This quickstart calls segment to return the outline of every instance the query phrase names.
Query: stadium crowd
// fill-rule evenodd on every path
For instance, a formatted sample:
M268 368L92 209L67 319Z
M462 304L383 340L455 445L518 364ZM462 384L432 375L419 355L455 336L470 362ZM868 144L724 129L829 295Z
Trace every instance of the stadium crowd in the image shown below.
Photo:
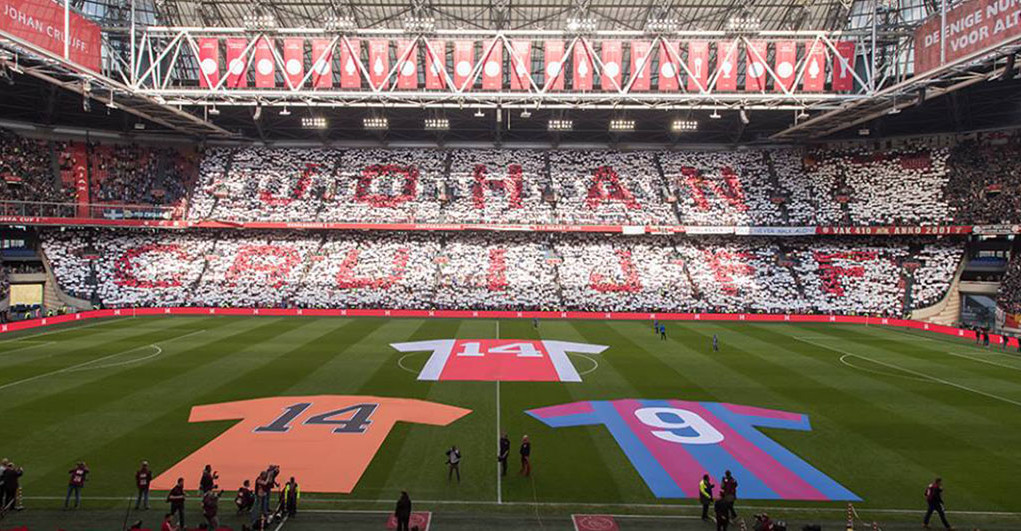
M0 200L32 201L43 202L69 202L74 200L74 188L61 187L53 171L51 148L47 142L18 136L0 129Z
M539 309L543 310L858 313L895 315L939 300L949 286L963 249L953 242L888 238L884 240L830 238L798 240L759 238L564 235L372 233L221 232L149 233L72 230L44 233L43 247L65 292L96 295L92 299L109 307L147 306L338 307L441 309Z
M1021 222L1021 199L1013 191L1021 185L1021 141L1016 135L997 138L963 142L950 148L908 148L874 151L864 146L839 150L762 149L730 151L613 151L505 149L313 149L250 147L209 147L199 156L177 148L157 148L134 145L91 145L88 151L92 201L173 205L188 197L190 220L361 222L778 226L915 225ZM0 199L71 202L76 189L54 177L53 156L58 156L57 167L67 166L68 150L0 131Z
M1021 253L1015 253L1010 261L1006 272L1000 285L997 300L997 305L1002 309L1009 314L1021 314Z

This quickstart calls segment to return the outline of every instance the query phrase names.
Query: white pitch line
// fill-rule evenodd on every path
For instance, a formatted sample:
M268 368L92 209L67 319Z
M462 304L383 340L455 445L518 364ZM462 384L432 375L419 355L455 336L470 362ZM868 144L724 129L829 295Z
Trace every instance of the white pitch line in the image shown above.
M1021 371L1021 367L998 363L992 361L981 359L976 357L958 353L948 351L944 351L946 354L966 359L999 367L1004 368Z
M929 380L912 376L890 373L886 373L854 365L846 361L845 358L853 356L854 357L861 357L854 354L843 354L839 359L840 362L846 366L854 369L883 376L890 376L925 382Z
M162 353L162 348L152 344L137 347L91 360L69 367L37 375L5 384L0 386L0 391L4 389L50 376L67 372L73 372L83 367L141 349L155 347ZM205 332L205 329L193 332L162 341L165 343L200 333Z
M162 348L154 344L148 346L155 349L155 353L146 356L121 362L97 366L88 366L75 369L65 371L67 372L78 372L90 370L97 370L121 366L142 362L160 356L163 352Z
M500 381L497 379L495 388L496 404L496 438L497 456L500 451L501 429L501 410L500 387ZM497 504L502 504L502 470L500 461L496 461L497 493ZM499 327L500 321L496 319L496 335L495 339L499 339L500 333Z
M280 531L280 530L284 525L289 517L285 516L284 517L283 519L275 529L274 531Z
M613 507L628 507L652 509L684 509L701 510L694 500L680 500L691 503L686 505L672 504L599 503L587 502L538 502L542 506ZM747 509L758 510L804 512L839 512L846 515L846 507L798 507L741 505ZM395 502L391 499L370 500L303 498L304 503L322 503L355 504L359 503L391 505ZM493 501L441 500L415 500L420 504L447 505L498 505ZM953 513L963 515L1021 517L1021 512L958 510L954 509ZM925 510L915 509L890 509L859 507L860 512L895 514L922 514ZM135 496L87 496L82 500L114 501L135 501ZM24 496L25 500L64 500L64 496ZM503 502L505 506L523 505L534 506L537 502ZM316 511L329 511L326 509L320 509Z
M817 347L857 357L878 364L915 375L932 381L991 398L1002 402L1021 407L1021 402L1016 401L990 393L936 377L931 375L878 360L873 359L859 354L848 352L841 349L820 344L810 341L802 339L796 339L796 340L817 346Z

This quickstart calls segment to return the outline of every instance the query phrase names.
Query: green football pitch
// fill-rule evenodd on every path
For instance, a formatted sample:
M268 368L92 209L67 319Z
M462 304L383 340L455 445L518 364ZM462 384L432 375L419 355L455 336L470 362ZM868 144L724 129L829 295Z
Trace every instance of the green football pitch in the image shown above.
M633 528L675 527L698 514L695 500L657 499L605 426L551 428L524 413L529 409L589 400L666 399L730 403L807 414L812 430L761 429L772 439L863 499L854 505L863 520L884 522L885 528L917 527L925 485L942 475L951 519L959 528L1014 529L1021 527L1021 504L1016 495L1021 458L1021 357L951 338L879 327L810 324L668 323L669 340L661 341L647 322L561 321L493 320L260 317L196 317L124 318L0 337L0 454L23 466L24 512L8 514L0 529L28 523L34 529L119 529L123 520L143 517L127 509L137 463L146 458L159 474L229 429L236 421L188 422L192 406L267 397L321 395L361 395L417 399L469 409L471 413L444 427L399 422L389 434L350 495L305 493L302 520L285 523L283 530L333 527L309 523L350 516L348 528L376 529L401 490L409 491L418 509L434 512L434 527L459 528L455 518L468 518L461 528L479 527L472 515L494 515L509 519L504 528L571 528L565 514L588 513L674 517L679 520L634 520ZM609 346L601 355L569 356L584 380L580 383L416 381L430 354L397 352L389 343L450 339L548 339ZM792 521L840 521L847 508L844 502L738 500L746 516L761 506ZM92 469L79 512L61 512L70 467L81 459ZM508 432L513 443L510 474L500 479L495 459L498 431ZM518 476L516 452L522 434L533 440L533 476ZM444 452L455 443L463 453L462 483L448 482ZM152 528L165 507L162 495L153 494L154 509L143 515ZM225 524L238 528L228 494L222 502ZM198 503L189 506L193 524L198 521ZM713 334L720 336L720 352L711 349Z

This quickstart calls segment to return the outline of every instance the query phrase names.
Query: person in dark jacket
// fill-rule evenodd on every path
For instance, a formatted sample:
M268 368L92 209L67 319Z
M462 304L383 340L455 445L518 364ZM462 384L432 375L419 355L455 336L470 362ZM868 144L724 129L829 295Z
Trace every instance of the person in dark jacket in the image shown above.
M78 462L75 468L69 471L70 476L67 494L64 504L66 510L69 506L70 499L73 493L75 500L74 509L80 508L80 493L86 481L89 470L84 462Z
M216 481L218 478L218 474L212 470L211 465L206 464L201 476L199 488L200 494L201 496L205 496L205 494L217 488Z
M929 530L929 522L934 511L938 514L942 523L946 529L953 529L946 517L942 495L943 491L942 486L942 479L938 477L925 489L925 496L928 507L923 522L923 527Z
M255 502L255 497L253 492L250 487L250 480L244 480L242 487L239 488L235 499L235 504L239 515L250 512Z
M0 513L13 508L14 509L21 510L18 500L19 479L23 474L23 469L15 464L9 462L3 467L3 471L0 475L0 485L2 485L2 489L0 489Z
M506 432L504 432L501 437L499 443L498 461L501 467L501 475L506 477L507 471L507 463L509 455L510 446L511 444L508 436Z
M459 450L456 446L453 446L446 452L448 469L448 480L449 482L452 478L455 473L459 484L461 480L460 469L461 454Z
M714 504L714 509L716 520L716 527L717 531L727 531L730 521L730 504L726 501L722 495Z
M395 515L397 522L397 531L410 531L409 527L412 508L412 503L408 494L406 491L402 491L399 500L397 501L394 515Z
M721 497L728 506L729 515L733 520L738 516L734 508L738 483L732 475L730 470L726 470L721 483Z
M186 528L184 510L186 496L183 478L178 478L175 486L168 492L167 500L170 504L170 513L178 515L178 522L181 528Z
M530 456L531 452L531 444L528 436L524 434L520 447L519 452L521 460L521 469L520 474L526 476L530 476L531 470Z

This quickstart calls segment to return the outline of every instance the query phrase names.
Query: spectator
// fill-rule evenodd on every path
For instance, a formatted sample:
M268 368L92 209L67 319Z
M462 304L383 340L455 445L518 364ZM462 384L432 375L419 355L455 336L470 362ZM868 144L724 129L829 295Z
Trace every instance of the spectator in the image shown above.
M74 468L69 471L70 476L67 494L65 498L64 509L68 509L71 496L74 495L75 501L74 508L77 509L80 507L81 491L85 484L89 470L85 463L80 460Z

